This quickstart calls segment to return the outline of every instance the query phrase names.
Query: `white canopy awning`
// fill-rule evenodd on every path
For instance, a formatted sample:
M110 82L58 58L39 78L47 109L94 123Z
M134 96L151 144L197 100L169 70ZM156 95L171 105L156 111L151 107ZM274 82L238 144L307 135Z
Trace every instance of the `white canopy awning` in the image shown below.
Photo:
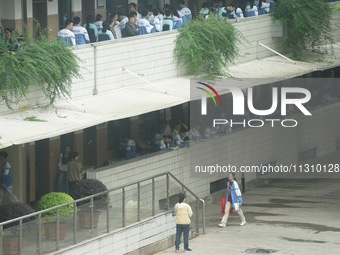
M190 77L179 77L154 83L155 86L148 84L114 90L108 93L76 99L62 100L56 104L56 108L48 107L39 107L32 109L15 112L1 116L0 121L0 148L31 142L72 132L110 121L140 115L145 113L167 108L187 102L193 99L198 99L200 95L198 89L195 95L190 93ZM230 67L229 72L236 78L229 78L231 82L242 88L263 84L265 78L267 83L299 76L316 70L330 68L340 65L337 56L340 56L340 46L334 46L335 53L331 61L317 63L297 62L294 64L278 56L268 58L260 60L255 60ZM221 94L230 93L221 85L216 85L215 89ZM35 116L39 119L45 121L25 121L25 118ZM167 91L166 95L162 90Z

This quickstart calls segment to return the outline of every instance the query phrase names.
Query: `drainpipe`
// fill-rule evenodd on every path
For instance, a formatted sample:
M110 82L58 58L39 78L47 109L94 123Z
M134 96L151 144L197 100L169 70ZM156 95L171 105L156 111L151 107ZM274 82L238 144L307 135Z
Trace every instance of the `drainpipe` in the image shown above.
M94 82L93 95L98 95L97 82L97 46L93 44L92 43L93 48L94 58Z

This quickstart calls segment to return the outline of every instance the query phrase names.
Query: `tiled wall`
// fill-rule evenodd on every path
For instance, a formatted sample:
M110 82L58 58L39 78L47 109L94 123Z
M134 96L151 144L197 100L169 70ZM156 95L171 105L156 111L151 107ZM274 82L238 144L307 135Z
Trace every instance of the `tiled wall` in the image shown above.
M178 31L170 31L168 32L148 35L131 38L127 38L109 42L98 43L95 47L88 45L77 47L74 51L82 61L80 65L83 78L79 80L75 79L72 88L72 98L76 98L86 96L91 96L93 93L95 75L94 68L95 62L94 57L96 53L96 62L97 70L96 74L98 93L110 91L121 87L134 85L143 83L144 82L121 69L125 67L137 74L142 74L145 79L152 81L175 77L181 74L181 70L178 70L174 61L173 52ZM271 19L269 15L245 20L234 24L247 39L240 47L240 61L247 61L256 59L258 50L261 57L273 55L269 50L259 49L256 45L259 38L263 42L276 49L279 47L277 38L271 39ZM29 100L22 102L18 109L22 104L28 107L44 103L41 92L37 93L34 91L28 98ZM59 23L57 21L58 15L48 15L48 23L53 35L58 29L50 25ZM8 110L0 101L0 113L8 112Z
M340 120L338 117L340 103L337 103L319 108L312 111L313 117L302 117L302 115L291 116L299 122L298 127L292 128L273 128L268 125L261 128L251 128L241 131L233 132L227 135L200 142L199 144L194 144L189 148L182 149L134 161L120 166L108 168L101 171L97 170L89 173L87 177L100 179L109 188L113 188L143 179L165 172L171 172L197 195L203 198L210 195L210 182L221 179L221 175L199 176L191 176L189 171L190 167L190 163L195 164L195 158L191 155L198 155L201 160L205 160L214 164L230 164L239 167L242 165L250 166L264 164L275 161L279 164L287 165L298 161L298 153L316 147L317 149L317 156L323 156L331 153L336 150L336 140L340 138ZM158 198L164 198L165 191L164 185L157 190ZM246 174L246 182L256 179L256 173ZM202 147L211 148L211 153L198 153ZM240 174L235 175L239 178Z
M58 14L52 14L47 16L47 26L49 30L49 37L54 38L55 38L59 30L59 19Z
M175 77L182 74L182 71L178 69L173 57L173 51L178 31L169 31L167 32L141 36L133 38L126 38L110 42L104 42L96 44L96 48L90 45L85 45L74 49L74 52L82 59L81 68L82 79L75 79L72 88L72 98L76 98L80 97L93 95L94 86L96 81L98 93L108 92L121 87L143 84L144 82L128 73L121 70L125 67L151 82L164 79ZM260 58L272 56L272 52L258 45L258 41L278 51L282 51L282 37L272 37L272 32L276 31L278 27L273 27L273 23L272 18L268 15L258 16L258 17L249 18L233 23L245 38L239 49L240 58L234 63L246 62ZM30 95L28 102L22 102L21 105L29 106L33 106L44 103L41 93L32 92L35 95ZM53 19L57 19L57 15L51 15L47 17L49 24L55 23ZM0 101L0 114L9 111ZM338 29L334 29L336 42L340 40L340 34ZM340 19L340 15L336 15L334 23L338 25ZM96 66L96 75L95 72L95 64Z
M171 237L175 234L175 225L174 218L171 213L167 213L154 217L153 219L144 221L132 226L94 239L67 250L54 253L55 255L59 254L68 255L76 254L89 255L97 255L95 254L106 255L113 254L118 255L125 254L139 249L140 248L145 247L151 244L156 243Z

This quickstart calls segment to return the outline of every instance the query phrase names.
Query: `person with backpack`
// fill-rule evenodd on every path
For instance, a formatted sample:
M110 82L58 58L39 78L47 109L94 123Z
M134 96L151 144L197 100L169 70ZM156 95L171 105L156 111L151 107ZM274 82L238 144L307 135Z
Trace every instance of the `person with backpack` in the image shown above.
M10 164L7 160L9 154L5 151L1 151L0 154L0 204L1 204L4 194L6 193L11 201L14 202L19 202L18 198L16 196L13 192L12 185L13 187L13 174L12 169Z
M103 41L110 40L114 40L114 36L110 29L110 25L108 21L104 21L102 24L102 29L99 31L98 36L98 42Z
M86 23L82 26L85 27L88 33L89 37L91 43L97 42L98 40L98 31L97 27L93 24L93 19L92 15L88 15L86 19Z
M185 203L185 200L186 196L183 192L179 194L179 199L178 203L174 206L174 211L176 215L176 234L175 249L176 253L180 253L179 249L180 241L182 233L183 233L184 245L184 252L188 252L192 251L189 247L189 232L191 220L189 219L192 217L193 213L191 208L189 204Z
M173 29L174 23L171 15L171 11L170 10L166 10L165 13L165 17L163 21L163 26L162 31L168 31Z
M241 221L240 226L244 226L246 224L246 220L241 208L242 202L243 204L242 195L240 189L235 177L235 173L234 172L230 173L229 173L226 194L226 202L224 210L224 214L221 221L218 225L220 227L226 227L229 215L232 214L233 210L236 210L240 217Z
M190 20L192 20L192 15L191 11L187 6L186 8L185 1L183 0L178 0L179 9L180 9L179 13L183 21L184 26L188 25Z

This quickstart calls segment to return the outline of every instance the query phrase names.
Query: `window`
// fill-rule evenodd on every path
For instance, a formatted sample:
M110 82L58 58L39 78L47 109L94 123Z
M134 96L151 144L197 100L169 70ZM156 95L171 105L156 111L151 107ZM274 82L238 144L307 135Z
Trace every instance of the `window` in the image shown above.
M148 113L140 116L139 119L139 138L145 141L152 141L154 137L155 133L159 131L160 121L160 112L158 111L153 111L155 112Z
M109 0L105 2L107 3L106 4L107 11L111 16L114 13L121 13L126 15L128 12L128 1L124 0L109 1Z
M115 158L120 157L124 157L124 155L120 155L120 153L119 146L122 141L123 143L124 137L131 135L130 134L130 122L128 118L124 119L109 122L107 127L108 129L108 150L112 151Z
M65 27L65 21L68 19L72 19L72 9L71 0L58 0L58 5L59 23L59 29L61 29Z
M311 148L313 149L306 150L302 152L301 151L298 155L298 162L307 161L305 160L311 159L316 157L316 148Z

